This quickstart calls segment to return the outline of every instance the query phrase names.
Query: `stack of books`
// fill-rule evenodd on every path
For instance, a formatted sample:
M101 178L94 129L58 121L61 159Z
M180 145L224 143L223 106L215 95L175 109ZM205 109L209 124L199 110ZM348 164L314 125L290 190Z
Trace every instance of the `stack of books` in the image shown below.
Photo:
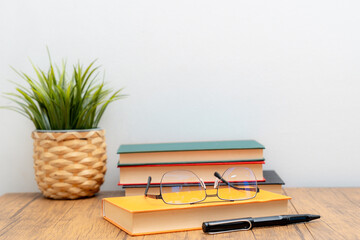
M256 141L252 140L240 140L236 141L187 142L147 144L124 144L119 147L118 152L120 158L118 164L120 171L120 177L119 184L125 191L125 196L144 195L146 185L149 176L152 176L152 183L149 190L150 194L159 194L159 185L163 174L169 171L176 170L190 170L203 179L206 185L213 185L215 180L214 173L216 171L222 174L227 168L239 166L250 168L255 174L260 189L281 193L282 186L284 183L275 171L263 171L263 165L265 162L263 151L265 147Z

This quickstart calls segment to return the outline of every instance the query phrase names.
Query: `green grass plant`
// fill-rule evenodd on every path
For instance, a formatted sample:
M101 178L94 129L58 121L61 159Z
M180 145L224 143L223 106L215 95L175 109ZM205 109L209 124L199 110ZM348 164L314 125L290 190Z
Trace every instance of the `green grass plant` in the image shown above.
M13 70L25 81L26 85L13 82L16 87L16 93L4 93L5 97L11 100L16 105L5 107L21 114L30 119L34 124L37 130L58 130L81 129L88 129L97 128L104 113L109 104L124 97L121 89L115 91L106 87L104 81L99 78L100 68L94 65L95 61L91 62L88 66L84 66L79 63L74 65L70 73L68 72L65 61L60 67L53 64L49 55L49 60L50 64L47 72L32 64L36 77L32 77L25 73Z

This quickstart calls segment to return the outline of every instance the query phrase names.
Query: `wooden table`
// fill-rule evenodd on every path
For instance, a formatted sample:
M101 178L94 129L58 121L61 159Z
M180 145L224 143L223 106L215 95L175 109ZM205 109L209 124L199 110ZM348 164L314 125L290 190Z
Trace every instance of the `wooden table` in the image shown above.
M283 193L292 197L289 206L289 213L308 213L321 215L321 219L304 224L295 224L286 226L257 228L250 231L235 232L215 235L207 235L200 231L192 231L134 237L128 235L102 218L101 213L101 199L105 197L119 196L121 192L103 192L92 198L76 200L50 200L43 198L40 193L14 193L6 194L0 197L0 239L64 239L68 240L77 239L143 239L147 240L154 239L243 239L267 239L289 239L293 240L300 239L347 239L360 239L360 188L286 188Z

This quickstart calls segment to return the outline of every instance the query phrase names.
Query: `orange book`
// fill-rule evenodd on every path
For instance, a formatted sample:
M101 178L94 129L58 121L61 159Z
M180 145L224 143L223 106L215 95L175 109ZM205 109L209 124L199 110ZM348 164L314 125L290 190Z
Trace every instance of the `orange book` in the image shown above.
M102 202L102 213L104 218L130 235L143 235L181 231L192 230L201 230L201 226L203 222L236 218L249 217L256 217L286 214L287 212L288 201L290 197L270 192L264 190L260 190L256 197L252 199L239 201L224 201L220 200L216 197L208 197L205 201L195 204L175 205L165 204L161 199L153 199L142 196L136 196L105 198ZM207 194L215 194L215 189L207 190Z

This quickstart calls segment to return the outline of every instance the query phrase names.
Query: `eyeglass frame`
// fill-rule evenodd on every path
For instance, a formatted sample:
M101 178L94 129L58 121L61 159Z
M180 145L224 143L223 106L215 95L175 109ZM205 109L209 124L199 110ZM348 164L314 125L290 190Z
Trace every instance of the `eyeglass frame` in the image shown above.
M205 196L204 199L195 202L185 203L169 203L164 200L162 196L162 184L161 182L163 178L168 172L164 173L160 182L159 189L160 187L160 194L148 194L148 190L149 190L152 178L149 175L148 179L147 184L144 195L147 197L154 199L161 199L165 204L176 205L196 204L197 203L203 202L206 198L211 197L217 197L221 200L234 202L232 201L241 201L250 199L255 198L257 194L257 193L261 192L257 184L256 185L256 190L249 190L252 191L256 191L255 195L251 197L242 199L224 199L218 196L219 188L220 185L219 180L224 183L230 187L235 189L238 190L242 190L247 189L246 187L240 188L237 187L224 179L218 172L214 172L214 176L218 179L214 182L214 186L217 190L217 194L207 194L205 182L200 178L193 172L189 170L180 170L182 171L186 171L190 172L196 176L200 181L200 184L205 192ZM256 184L257 183L256 177L254 174L255 179ZM225 173L228 169L223 172ZM251 169L248 170L252 171Z

